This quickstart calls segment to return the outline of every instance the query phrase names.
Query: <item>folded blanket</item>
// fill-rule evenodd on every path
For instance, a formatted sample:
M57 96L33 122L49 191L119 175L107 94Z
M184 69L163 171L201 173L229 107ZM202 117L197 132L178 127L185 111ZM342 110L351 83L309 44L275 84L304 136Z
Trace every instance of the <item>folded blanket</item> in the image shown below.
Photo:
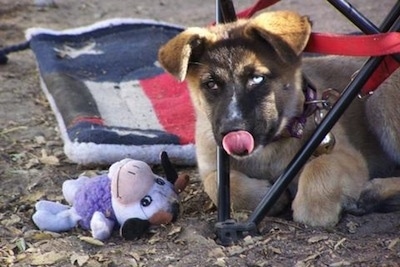
M181 27L148 20L114 19L100 22L90 26L60 31L36 28L29 29L26 34L37 60L41 81L41 86L47 97L56 116L63 140L65 153L71 161L81 164L110 164L123 158L130 157L152 164L159 164L159 155L163 150L168 153L173 163L192 166L195 162L194 127L194 113L185 83L179 83L172 77L164 72L157 62L158 49L164 43L184 29Z

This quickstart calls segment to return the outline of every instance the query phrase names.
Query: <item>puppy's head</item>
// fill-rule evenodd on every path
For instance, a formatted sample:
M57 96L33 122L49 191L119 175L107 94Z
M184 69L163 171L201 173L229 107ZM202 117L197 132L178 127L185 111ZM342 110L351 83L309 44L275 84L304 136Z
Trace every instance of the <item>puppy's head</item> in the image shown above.
M290 119L302 113L304 98L302 91L301 54L307 43L311 30L311 25L307 17L300 16L296 13L287 11L264 13L250 20L240 20L233 23L217 25L209 28L190 28L175 37L162 47L159 52L159 61L165 69L180 80L187 80L193 102L198 111L206 114L211 124L216 142L224 147L230 155L241 156L251 154L256 147L268 145L282 131Z

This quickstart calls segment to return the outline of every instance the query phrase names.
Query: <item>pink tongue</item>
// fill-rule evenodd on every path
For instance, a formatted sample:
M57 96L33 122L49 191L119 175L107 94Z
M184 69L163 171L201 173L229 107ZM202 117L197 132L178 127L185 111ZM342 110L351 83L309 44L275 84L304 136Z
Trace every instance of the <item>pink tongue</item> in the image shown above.
M253 151L254 147L254 140L252 136L249 132L245 131L233 131L235 132L231 132L224 136L222 143L223 147L228 154L231 155L244 155L249 154Z

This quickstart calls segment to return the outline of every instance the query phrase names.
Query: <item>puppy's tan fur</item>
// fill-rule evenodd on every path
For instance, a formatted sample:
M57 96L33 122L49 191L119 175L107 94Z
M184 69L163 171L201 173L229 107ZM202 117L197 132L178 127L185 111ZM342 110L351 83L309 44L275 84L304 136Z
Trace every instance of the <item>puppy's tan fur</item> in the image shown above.
M254 138L257 148L248 155L233 155L231 162L231 196L234 209L253 209L315 129L314 119L308 119L302 138L284 137L283 132L291 119L302 113L305 100L303 89L303 74L318 88L318 94L328 88L344 89L352 75L362 65L362 60L339 57L327 57L301 58L311 32L311 25L308 18L289 11L262 13L253 19L205 28L190 28L175 37L160 49L159 60L163 67L178 79L187 81L196 112L196 141L198 166L205 190L213 201L217 203L216 164L216 146L221 145L223 137L231 131L243 130L250 132ZM311 158L299 174L292 187L295 194L292 204L293 216L296 221L316 226L331 226L337 223L343 210L361 214L391 206L387 210L400 209L400 178L372 179L391 176L400 159L400 109L396 108L400 97L399 74L395 73L376 93L368 98L355 100L332 131L337 141L332 153ZM283 209L290 200L290 195L283 195L270 213L275 214Z

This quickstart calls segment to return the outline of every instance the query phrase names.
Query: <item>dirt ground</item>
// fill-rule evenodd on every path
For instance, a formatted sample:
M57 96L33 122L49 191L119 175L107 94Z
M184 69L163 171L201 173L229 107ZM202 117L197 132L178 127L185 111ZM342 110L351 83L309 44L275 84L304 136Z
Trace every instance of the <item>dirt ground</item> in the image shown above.
M76 229L67 233L56 234L38 231L30 219L37 199L62 200L61 187L63 180L76 176L89 168L74 164L65 157L55 118L44 95L41 91L34 56L30 50L10 55L8 64L0 66L0 266L400 266L400 213L375 214L359 217L344 215L338 226L332 229L311 228L291 221L289 216L278 218L267 218L259 225L260 235L246 237L234 245L225 248L215 242L214 226L216 219L216 212L203 192L195 168L181 168L191 174L191 183L182 196L183 212L176 223L158 228L137 241L124 241L117 234L102 244L96 244L86 239L91 233ZM121 17L156 19L187 26L193 25L201 26L214 20L215 1L181 0L134 1L111 1L103 0L81 1L75 0L55 1L56 6L38 8L29 0L0 0L0 48L24 41L24 31L30 27L44 27L54 29L64 29L87 25L103 19ZM314 23L316 31L347 32L355 31L354 27L324 1L285 0L272 8L277 9L295 9L310 16ZM396 0L366 1L351 1L377 24ZM251 0L235 1L238 10L251 5ZM233 214L242 221L247 214Z

